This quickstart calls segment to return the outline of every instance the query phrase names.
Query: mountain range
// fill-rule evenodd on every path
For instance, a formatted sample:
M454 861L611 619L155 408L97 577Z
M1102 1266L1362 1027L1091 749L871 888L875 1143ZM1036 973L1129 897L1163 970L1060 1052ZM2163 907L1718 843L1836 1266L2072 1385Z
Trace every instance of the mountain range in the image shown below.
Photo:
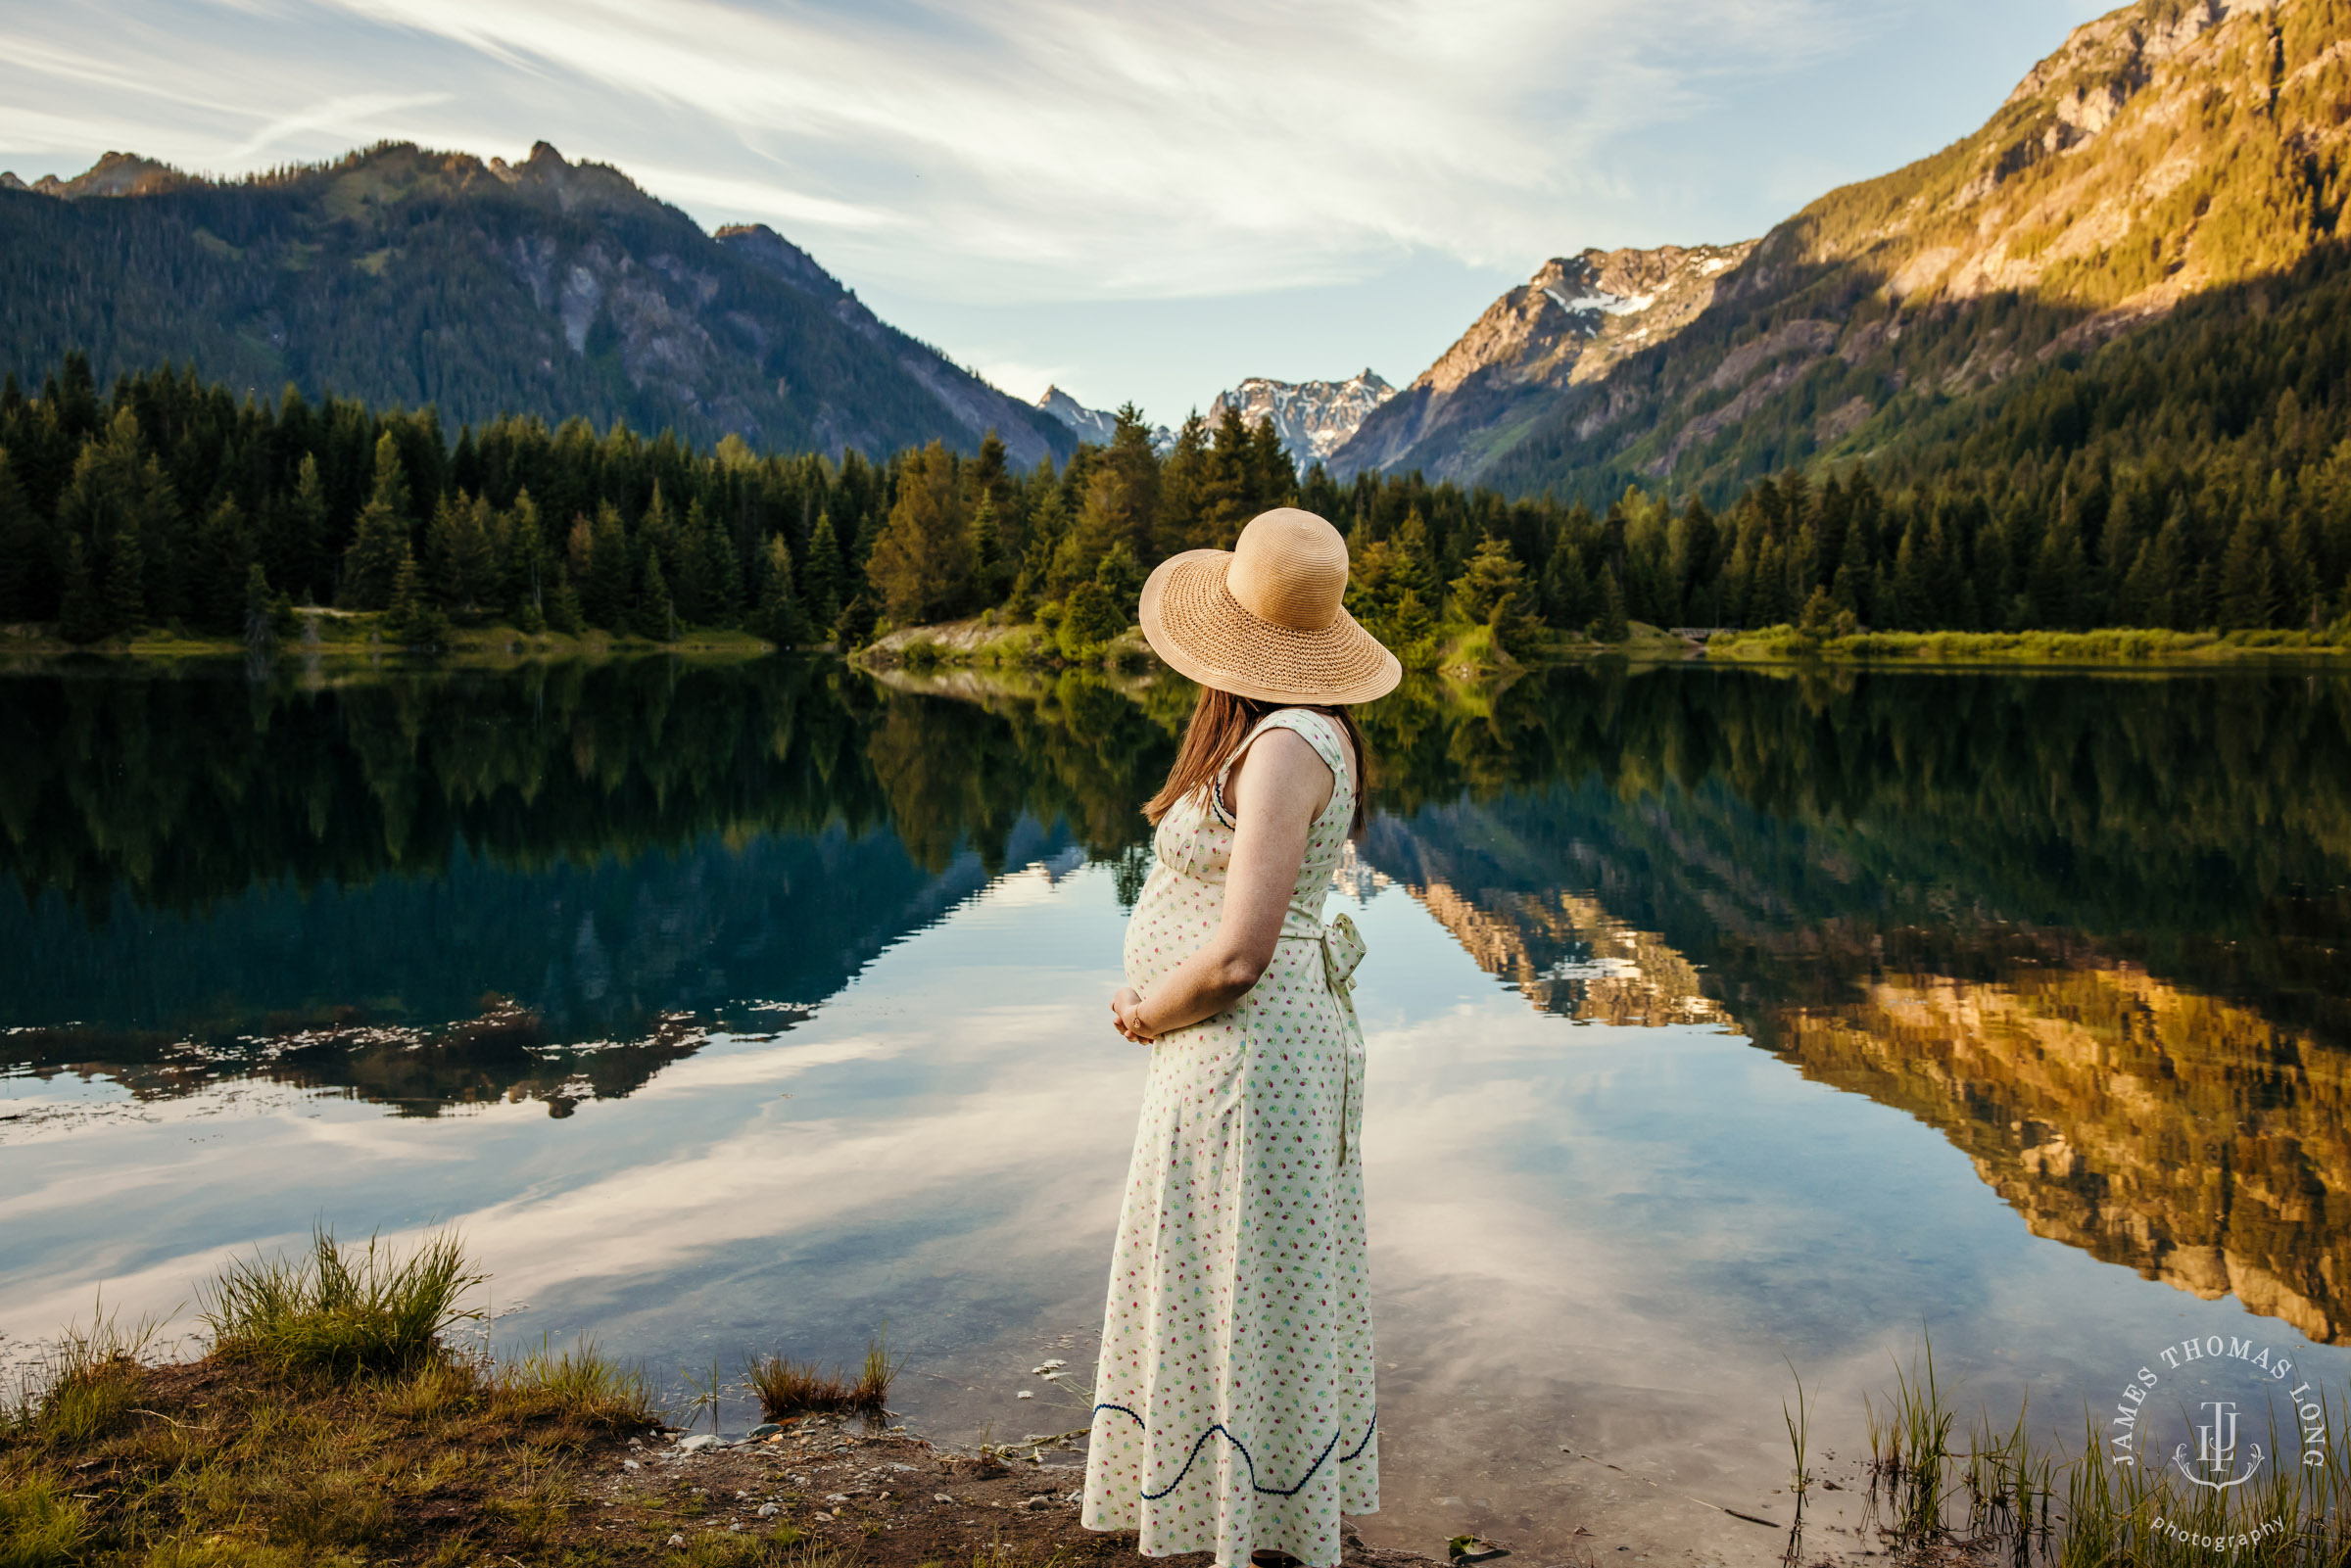
M199 178L128 154L111 153L74 180L0 178L0 269L10 302L0 321L0 366L37 377L72 349L87 352L101 379L168 359L267 396L286 383L384 404L436 404L446 420L479 422L502 411L672 430L703 446L735 433L767 450L888 451L936 439L969 452L993 428L1018 462L1070 454L1077 443L1065 426L881 320L808 255L762 224L708 232L606 165L568 162L543 141L520 164L386 143L336 162L227 181Z
M1344 382L1243 380L1211 405L1271 420L1301 469L1321 460L1335 476L1405 472L1606 503L1631 483L1724 501L1761 474L1819 461L1955 462L1961 437L2044 396L2047 374L2090 363L2117 338L2160 345L2168 377L2196 360L2194 334L2231 331L2291 306L2340 240L2351 174L2351 0L2139 0L2072 32L1973 133L1895 171L1830 192L1757 238L1728 244L1585 250L1550 261L1500 299L1401 393L1368 370ZM875 315L805 252L762 224L704 231L605 165L572 164L542 142L519 164L387 143L325 165L215 181L116 153L74 179L0 177L0 368L37 377L78 348L102 379L168 359L261 395L287 383L385 404L435 404L451 423L511 411L674 431L702 446L734 433L766 450L887 451L936 440L969 452L991 428L1024 465L1107 437L1115 419L1051 387L1037 405L1013 398Z
M2071 362L2195 301L2242 288L2223 311L2265 312L2277 300L2261 281L2281 278L2312 251L2340 238L2351 150L2351 5L2342 0L2141 0L2075 29L1972 135L1891 173L1830 192L1754 241L1687 250L1591 252L1550 263L1501 299L1435 363L1331 456L1333 472L1418 470L1513 492L1553 491L1604 501L1633 482L1722 499L1758 475L1806 461L1895 453L1986 416L2037 366Z
M1302 473L1314 463L1324 461L1353 436L1367 415L1394 395L1395 389L1367 367L1362 373L1342 381L1284 382L1266 377L1250 376L1214 399L1204 418L1213 429L1228 406L1250 427L1271 418L1283 448ZM1056 386L1049 386L1035 406L1063 423L1081 441L1107 445L1117 425L1117 414L1088 407ZM1151 428L1153 450L1164 456L1174 446L1176 435L1164 424Z

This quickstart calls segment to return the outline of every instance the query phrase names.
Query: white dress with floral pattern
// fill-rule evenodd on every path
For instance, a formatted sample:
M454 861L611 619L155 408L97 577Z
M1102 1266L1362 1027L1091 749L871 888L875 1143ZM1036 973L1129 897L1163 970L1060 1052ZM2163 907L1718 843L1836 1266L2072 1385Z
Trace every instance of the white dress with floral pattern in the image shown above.
M1144 1555L1213 1550L1219 1563L1242 1563L1253 1549L1282 1551L1319 1568L1341 1561L1341 1515L1377 1509L1375 1399L1360 1153L1364 1046L1348 988L1363 944L1345 915L1325 927L1322 904L1345 844L1356 793L1344 738L1334 720L1309 709L1282 709L1262 720L1247 739L1277 726L1297 732L1333 771L1333 795L1314 824L1274 959L1255 987L1229 1010L1157 1040L1152 1055L1109 1285L1081 1518L1091 1530L1137 1530ZM1144 993L1218 929L1234 837L1219 785L1214 798L1181 801L1157 826L1154 867L1130 921L1124 953L1128 982Z

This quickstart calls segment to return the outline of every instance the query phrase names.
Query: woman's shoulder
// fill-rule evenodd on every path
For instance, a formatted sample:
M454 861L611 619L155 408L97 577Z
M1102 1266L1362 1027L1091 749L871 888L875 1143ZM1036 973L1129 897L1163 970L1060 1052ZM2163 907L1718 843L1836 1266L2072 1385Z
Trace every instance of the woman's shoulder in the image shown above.
M1290 707L1276 710L1261 720L1253 733L1253 737L1271 729L1285 729L1299 736L1344 783L1352 779L1352 749L1342 726L1330 715L1313 708Z

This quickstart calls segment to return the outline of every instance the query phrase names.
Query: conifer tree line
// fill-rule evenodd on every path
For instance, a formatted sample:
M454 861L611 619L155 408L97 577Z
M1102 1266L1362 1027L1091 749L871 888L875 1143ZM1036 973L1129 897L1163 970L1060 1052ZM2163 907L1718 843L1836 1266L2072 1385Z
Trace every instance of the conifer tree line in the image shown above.
M1043 623L1073 657L1095 651L1129 623L1137 590L1153 563L1186 547L1228 546L1258 510L1299 503L1346 531L1355 568L1349 607L1411 662L1432 658L1450 636L1482 625L1507 651L1529 656L1573 636L1621 641L1634 620L1660 626L2031 630L2117 627L2318 628L2351 615L2351 445L2330 403L2313 409L2291 388L2230 436L2123 455L2093 440L2052 440L1984 478L1953 465L1898 490L1859 468L1816 480L1799 471L1758 481L1721 510L1630 488L1606 509L1399 476L1298 474L1270 423L1190 417L1163 457L1131 406L1107 443L1024 472L991 436L970 456L936 444L886 456L760 455L733 436L700 452L674 437L505 416L448 438L433 410L372 409L353 400L244 402L181 369L126 376L102 397L82 356L72 356L29 398L11 376L0 390L0 622L48 622L78 642L155 626L256 639L285 628L297 602L379 612L393 641L429 646L451 622L672 639L688 628L744 627L784 646L863 641L879 630L981 613Z

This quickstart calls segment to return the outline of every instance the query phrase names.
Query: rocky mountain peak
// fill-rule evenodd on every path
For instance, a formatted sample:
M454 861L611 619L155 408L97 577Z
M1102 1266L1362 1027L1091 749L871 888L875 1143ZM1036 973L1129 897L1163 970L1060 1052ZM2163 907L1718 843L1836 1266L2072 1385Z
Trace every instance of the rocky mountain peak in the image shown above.
M1116 412L1091 408L1058 387L1050 384L1034 406L1071 431L1080 441L1099 446L1107 446L1116 434L1117 420ZM1151 443L1155 451L1163 455L1174 447L1175 435L1166 425L1152 427Z
M1244 422L1252 426L1271 417L1285 450L1301 469L1328 458L1353 436L1371 412L1394 396L1396 389L1368 367L1344 381L1283 382L1264 377L1249 377L1216 399L1207 415L1213 426L1228 405L1238 410Z
M108 151L85 172L69 180L50 173L27 185L12 173L0 174L0 184L64 199L72 200L95 197L118 197L154 194L189 182L189 177L169 166L129 153Z
M1597 249L1550 260L1523 285L1505 294L1434 363L1414 382L1414 388L1447 395L1478 374L1511 385L1558 384L1594 379L1628 352L1662 341L1697 315L1712 299L1715 279L1744 261L1754 241L1726 246Z

